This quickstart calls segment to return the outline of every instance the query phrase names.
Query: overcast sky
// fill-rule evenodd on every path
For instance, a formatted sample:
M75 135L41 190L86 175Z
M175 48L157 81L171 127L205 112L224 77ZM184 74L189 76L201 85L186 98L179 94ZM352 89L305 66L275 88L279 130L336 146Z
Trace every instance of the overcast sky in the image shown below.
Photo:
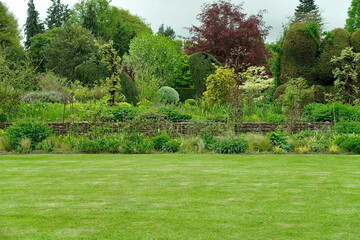
M176 34L187 37L189 34L185 28L194 25L198 25L196 17L201 11L201 5L204 3L211 3L215 1L211 0L112 0L112 5L129 10L133 14L138 15L151 25L152 29L156 32L159 27L163 22L166 26L170 26L175 30ZM272 29L267 39L268 42L277 40L281 33L283 23L286 23L288 18L293 14L294 10L299 3L299 0L233 0L232 2L236 4L244 2L243 8L245 13L250 14L256 14L260 10L267 10L264 16L264 20L267 26L271 26ZM317 0L315 1L321 12L326 24L324 29L329 30L340 27L344 27L345 21L347 17L347 12L352 0ZM27 4L27 0L0 0L6 3L10 10L18 18L19 24L22 28L26 20ZM34 0L35 5L40 14L42 20L46 19L46 10L51 4L51 0ZM79 0L63 0L60 2L73 6Z

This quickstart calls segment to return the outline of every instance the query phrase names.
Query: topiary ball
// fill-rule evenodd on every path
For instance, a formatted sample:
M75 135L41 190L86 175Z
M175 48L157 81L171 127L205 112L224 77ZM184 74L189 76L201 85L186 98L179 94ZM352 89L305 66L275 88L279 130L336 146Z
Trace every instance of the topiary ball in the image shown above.
M174 89L170 87L165 87L167 86L160 88L158 92L160 100L160 102L167 104L176 103L178 103L180 99L179 96L178 92Z

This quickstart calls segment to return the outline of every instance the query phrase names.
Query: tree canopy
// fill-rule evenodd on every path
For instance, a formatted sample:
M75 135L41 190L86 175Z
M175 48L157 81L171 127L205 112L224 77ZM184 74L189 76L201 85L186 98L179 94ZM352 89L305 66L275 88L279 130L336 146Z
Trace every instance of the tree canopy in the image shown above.
M201 24L199 27L193 25L189 30L192 35L186 48L188 54L192 54L198 52L204 52L209 53L222 63L232 62L234 64L258 65L263 64L268 53L264 43L264 40L269 31L269 27L266 27L263 21L263 12L260 12L256 15L247 16L243 11L242 4L238 5L234 5L229 1L221 0L217 2L203 5L202 12L197 17Z
M323 21L321 16L317 5L316 5L314 0L299 0L300 2L295 11L293 19L291 21L292 23L299 22L314 22L318 25L319 29L322 29L323 25Z
M348 30L349 33L354 33L359 27L360 29L360 0L352 0L351 5L349 8L348 13L348 17L346 21L345 29Z
M18 28L18 24L16 19L13 14L9 11L6 5L0 1L0 46L6 47L8 46L15 45L19 46L20 44L20 36Z
M69 19L70 15L68 7L68 5L63 4L59 1L61 0L50 0L52 1L52 5L48 8L47 13L48 15L45 21L48 29L51 29L55 27L60 27Z

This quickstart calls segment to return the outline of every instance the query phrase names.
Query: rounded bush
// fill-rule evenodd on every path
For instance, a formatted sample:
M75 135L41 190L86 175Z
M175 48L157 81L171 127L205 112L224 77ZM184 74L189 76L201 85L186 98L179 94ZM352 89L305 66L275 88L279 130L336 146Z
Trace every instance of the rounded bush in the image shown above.
M179 102L179 96L178 92L174 89L170 87L165 87L167 86L160 88L158 92L160 98L160 102L167 104L175 103L175 104Z
M164 150L165 145L170 141L171 141L171 139L167 134L163 134L152 138L151 141L155 150L159 151Z
M298 22L293 24L288 31L284 39L282 48L281 63L281 67L280 84L286 83L289 79L302 77L307 80L308 84L312 84L316 82L315 81L314 70L316 69L318 50L320 38L317 28L312 24Z
M335 80L332 71L335 66L331 63L331 59L336 56L340 56L341 51L346 48L350 46L350 34L344 29L338 28L331 31L324 40L322 48L323 48L322 52L319 58L317 72L318 77L317 84L324 85L332 85Z
M201 52L194 54L190 56L189 61L189 68L192 80L196 91L196 95L197 97L201 97L204 91L205 93L206 90L206 80L208 76L214 73L216 69L213 65L221 66L221 64L211 55L207 53Z
M358 29L358 30L354 32L351 36L351 45L353 48L354 52L360 52L360 29Z
M20 145L20 141L23 139L30 139L31 141L31 149L35 149L36 145L51 135L51 130L48 125L41 123L33 121L23 121L25 122L20 122L13 125L8 128L7 127L6 134L7 136L10 141L11 145L15 148L16 148Z
M163 151L168 152L172 152L174 153L179 151L180 149L181 142L176 140L171 140L166 143L165 143L163 147Z

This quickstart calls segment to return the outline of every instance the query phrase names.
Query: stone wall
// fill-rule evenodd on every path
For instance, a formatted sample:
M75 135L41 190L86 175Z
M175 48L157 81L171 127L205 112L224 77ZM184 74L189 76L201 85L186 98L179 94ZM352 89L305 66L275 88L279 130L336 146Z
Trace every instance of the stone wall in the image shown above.
M153 123L153 125L137 126L136 129L141 131L141 132L150 134L158 130L174 132L175 133L189 135L200 135L205 132L212 132L220 134L227 131L233 131L237 134L246 133L258 133L265 134L276 130L279 126L287 132L297 133L306 130L328 130L334 124L329 122L311 122L281 123L249 122L227 124L225 123L202 123L184 122L182 123L171 123L163 124ZM116 132L127 126L124 124L106 123L90 124L86 122L81 122L79 123L47 123L49 126L56 134L65 135L70 131L74 131L81 134L86 133L100 127L105 128L109 132ZM0 123L0 128L5 129L12 124L7 123Z

